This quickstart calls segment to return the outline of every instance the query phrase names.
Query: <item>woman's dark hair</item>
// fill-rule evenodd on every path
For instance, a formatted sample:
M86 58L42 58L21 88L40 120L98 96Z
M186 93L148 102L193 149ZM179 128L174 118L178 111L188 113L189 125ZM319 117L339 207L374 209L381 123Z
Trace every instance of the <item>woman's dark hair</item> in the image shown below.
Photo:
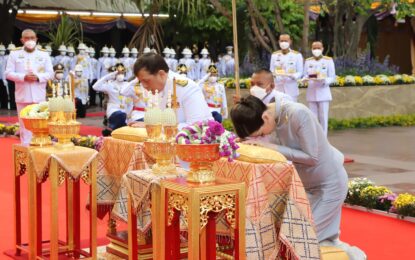
M149 73L153 75L157 73L158 71L163 70L168 73L169 69L169 68L163 57L161 55L153 53L147 53L142 55L142 56L138 58L134 65L133 72L134 70L134 75L137 75L140 70L144 69L148 71Z
M250 95L239 100L233 107L230 112L230 116L235 130L237 134L240 138L245 138L249 136L253 133L257 131L264 123L262 116L264 112L267 108L265 104L261 100L254 96Z

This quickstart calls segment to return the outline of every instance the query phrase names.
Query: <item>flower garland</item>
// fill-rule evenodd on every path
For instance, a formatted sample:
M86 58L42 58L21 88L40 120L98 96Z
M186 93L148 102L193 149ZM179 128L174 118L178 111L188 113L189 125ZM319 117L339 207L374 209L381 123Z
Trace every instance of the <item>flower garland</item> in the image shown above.
M38 104L34 104L26 106L25 108L20 111L20 117L24 118L41 119L47 119L49 116L49 107L48 102L42 102Z
M233 133L228 131L219 123L213 120L208 121L200 122L194 124L190 126L184 127L176 136L176 143L181 144L219 144L219 148L220 156L227 157L230 162L237 157L236 151L239 147L236 143L236 137Z

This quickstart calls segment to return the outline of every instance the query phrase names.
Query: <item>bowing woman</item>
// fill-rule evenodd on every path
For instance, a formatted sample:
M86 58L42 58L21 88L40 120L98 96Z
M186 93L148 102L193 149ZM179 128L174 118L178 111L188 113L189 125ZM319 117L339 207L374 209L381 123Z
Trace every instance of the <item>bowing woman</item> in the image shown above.
M342 205L348 191L348 176L343 165L344 155L329 143L315 115L305 106L299 103L279 100L266 106L261 100L253 96L243 98L232 108L230 115L237 135L241 138L266 136L274 132L277 136L275 144L265 143L258 143L258 141L247 141L256 142L260 145L279 151L289 160L293 162L304 185L311 207L319 242L325 241L338 241Z

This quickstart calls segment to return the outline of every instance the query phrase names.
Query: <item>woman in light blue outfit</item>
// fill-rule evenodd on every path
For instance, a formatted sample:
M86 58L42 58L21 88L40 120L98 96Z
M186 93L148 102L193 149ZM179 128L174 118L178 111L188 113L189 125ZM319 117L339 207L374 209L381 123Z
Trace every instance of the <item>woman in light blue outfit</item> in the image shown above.
M259 144L276 150L283 154L287 159L293 162L303 183L310 202L319 242L325 244L335 245L346 244L339 241L341 211L343 202L346 197L348 177L343 165L344 155L329 143L315 115L305 106L299 103L279 100L266 106L261 100L253 96L243 98L232 108L230 115L236 132L240 138L267 136L275 132L277 138L275 144L263 143ZM351 259L364 259L364 253L359 250L362 257L355 257Z

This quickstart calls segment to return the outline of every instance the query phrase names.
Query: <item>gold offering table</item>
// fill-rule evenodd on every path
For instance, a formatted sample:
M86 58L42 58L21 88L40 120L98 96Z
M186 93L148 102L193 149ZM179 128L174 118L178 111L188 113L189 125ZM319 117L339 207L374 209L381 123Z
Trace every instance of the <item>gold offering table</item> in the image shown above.
M229 162L224 158L214 163L214 169L217 178L222 178L235 181L245 182L247 188L246 197L246 253L247 259L275 259L279 256L292 256L288 259L320 259L320 252L317 238L313 223L311 210L307 196L299 176L294 166L288 162L282 162L262 164L257 164L239 161Z
M188 227L188 260L194 260L205 259L212 260L216 260L216 216L220 213L224 213L226 219L233 231L234 241L234 247L233 260L245 259L245 184L241 182L226 181L217 179L213 182L202 184L189 182L184 178L178 178L171 180L162 180L161 185L161 217L160 221L161 225L161 257L156 259L180 259L180 215L182 215Z
M96 259L97 255L96 198L96 186L97 152L92 149L81 147L73 147L66 149L58 149L53 146L39 148L17 145L13 147L15 171L15 178L14 193L15 197L16 239L16 255L20 255L22 250L28 252L30 260L41 259L58 259L61 254L74 258L91 259ZM90 245L89 252L82 250L80 242L80 178L90 187L89 199L90 203ZM48 178L50 182L50 205L51 229L49 247L46 251L42 239L42 206L41 195L42 185ZM26 173L28 174L29 220L29 244L22 244L21 216L20 177ZM66 224L67 234L66 241L58 241L59 229L59 221L58 188L66 182Z

